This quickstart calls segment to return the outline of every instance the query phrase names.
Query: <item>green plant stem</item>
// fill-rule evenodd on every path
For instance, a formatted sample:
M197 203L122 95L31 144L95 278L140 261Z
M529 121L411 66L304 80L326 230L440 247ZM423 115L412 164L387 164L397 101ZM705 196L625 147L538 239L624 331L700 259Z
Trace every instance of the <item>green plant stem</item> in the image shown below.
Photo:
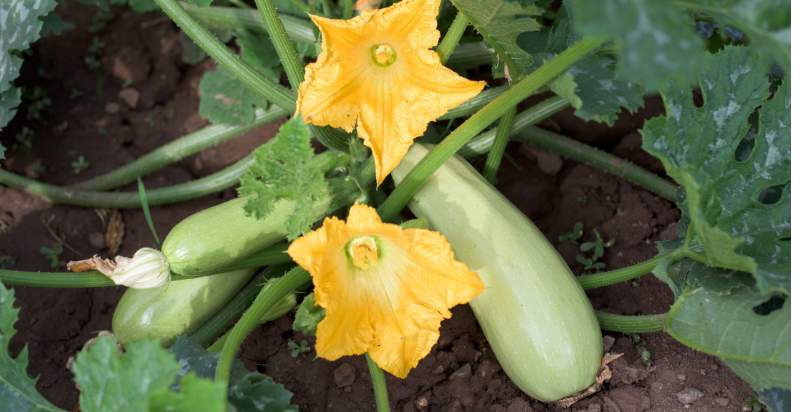
M633 265L618 269L600 273L580 276L577 279L581 286L585 289L597 288L612 285L634 279L645 275L651 272L661 260L665 259L665 255L660 255L650 259Z
M195 21L187 11L174 0L153 0L198 46L218 63L245 84L284 110L295 111L295 93L275 83L268 81L254 69L242 61L211 33ZM312 127L315 137L326 146L332 149L346 152L348 148L348 137L342 132L329 128Z
M580 59L590 54L596 49L603 45L604 39L589 37L585 37L564 51L545 63L532 73L528 75L515 84L497 98L473 115L452 132L429 153L423 160L419 162L395 189L380 207L379 212L384 220L391 220L399 214L413 195L424 183L430 175L472 138L496 120L511 108L551 81Z
M146 175L160 168L183 159L205 149L222 143L268 123L272 122L290 114L286 110L273 106L266 111L258 111L253 122L249 124L238 126L216 125L209 126L174 140L127 164L112 171L71 186L71 188L92 191L101 191L113 189L134 181L138 178Z
M353 6L354 0L340 0L341 6L341 10L342 18L345 19L349 19L353 17Z
M36 287L57 288L87 288L116 286L111 279L99 272L83 272L79 273L67 272L40 272L20 271L4 269L0 269L0 281L9 285Z
M516 113L516 109L512 108L505 113L500 119L495 138L486 160L483 175L491 184L495 184L496 180L496 176L503 158L510 136Z
M248 308L258 294L267 279L277 276L283 272L284 266L273 266L254 276L224 307L208 320L190 336L193 341L202 346L207 346L213 342Z
M245 339L258 325L266 312L286 295L295 291L310 282L310 275L300 267L295 267L280 278L268 288L263 287L251 305L237 322L231 330L220 354L215 376L216 381L222 383L224 387L228 386L232 363L241 344Z
M460 41L469 23L467 17L460 12L458 12L440 43L437 49L437 53L439 54L440 58L443 63L447 62L453 52Z
M391 411L389 403L388 392L386 385L384 373L373 361L368 354L365 356L371 380L376 404L378 412L389 412Z
M246 4L240 0L228 0L230 3L237 7L244 9L250 9L250 7Z
M255 3L261 15L270 39L277 53L291 85L293 90L297 90L299 85L303 79L303 66L294 46L290 40L274 6L272 0L256 0Z
M249 9L240 9L229 7L202 7L183 2L181 4L188 13L205 25L220 29L243 29L261 33L267 33L257 10ZM281 13L280 18L289 36L292 40L309 44L314 44L316 39L313 27L306 20Z
M448 120L470 115L477 111L484 106L496 98L508 89L508 85L503 85L484 90L476 96L470 99L458 106L450 110L437 120Z
M277 265L292 262L287 252L288 244L284 242L281 242L241 259L239 259L232 265L220 270L220 272L225 272L237 270L253 268L265 266Z
M602 330L631 334L638 333L644 333L659 332L664 330L665 314L649 315L625 315L613 314L599 310L595 312Z
M257 10L247 10L230 7L201 7L186 3L181 3L189 14L204 24L215 28L226 29L244 29L262 33L267 33ZM494 52L482 42L469 42L458 45L450 56L448 63L454 66L463 67L472 67L493 63ZM281 14L279 16L286 29L288 36L295 41L311 44L316 44L316 39L313 27L308 21L292 16Z
M88 207L119 208L136 208L140 206L138 192L99 192L81 191L52 185L40 182L0 169L0 183L21 189L39 196L52 203L74 205ZM239 178L254 162L251 154L239 161L215 173L196 180L171 186L158 188L148 191L148 199L151 206L175 203L204 196L221 191L236 184ZM343 164L348 156L340 152L326 151L316 156L314 160L325 171Z
M621 177L649 191L673 202L677 200L678 189L676 185L630 162L593 147L537 127L531 127L521 131L518 139L541 148L589 165L601 170Z

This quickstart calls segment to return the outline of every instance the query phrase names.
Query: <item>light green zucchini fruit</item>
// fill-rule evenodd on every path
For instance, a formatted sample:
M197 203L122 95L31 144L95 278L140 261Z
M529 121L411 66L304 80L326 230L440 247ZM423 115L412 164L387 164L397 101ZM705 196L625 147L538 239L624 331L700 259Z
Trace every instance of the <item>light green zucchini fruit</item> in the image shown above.
M409 203L409 207L416 216L427 219L433 228L447 237L458 258L479 274L486 288L470 305L496 357L509 378L528 395L545 402L555 401L582 391L594 383L599 370L603 353L601 332L588 298L561 257L536 226L465 161L455 155L436 171ZM430 150L416 143L392 174L396 183L400 182Z

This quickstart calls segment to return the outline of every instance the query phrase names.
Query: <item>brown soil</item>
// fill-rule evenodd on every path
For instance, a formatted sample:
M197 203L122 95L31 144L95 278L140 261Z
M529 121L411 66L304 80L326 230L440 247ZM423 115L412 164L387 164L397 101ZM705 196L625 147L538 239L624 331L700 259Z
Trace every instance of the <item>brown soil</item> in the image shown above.
M71 4L58 10L79 29L40 41L26 63L20 84L45 87L52 102L40 121L27 121L24 108L1 137L6 146L13 146L16 133L26 126L34 131L33 147L12 149L2 167L56 184L76 182L119 166L174 138L206 125L197 114L197 84L209 61L194 67L181 63L179 33L164 17L156 14L137 15L123 9L98 36L105 42L99 70L89 70L83 61L93 35L86 30L95 9ZM586 241L596 228L604 238L616 240L603 259L610 269L625 266L655 255L656 241L673 236L679 213L671 204L620 179L517 143L509 148L513 161L504 162L498 187L541 228L578 274L582 266L576 262L577 245L557 238L579 222L583 222ZM642 335L638 343L634 337L607 334L607 351L626 354L613 365L614 377L601 392L572 406L574 411L739 411L752 392L715 358L685 348L665 334ZM443 323L441 340L406 380L388 379L393 411L537 411L558 409L532 400L515 388L499 367L469 308L456 307L453 318ZM114 306L123 290L116 288L61 290L16 287L18 302L22 309L13 351L29 345L31 375L39 376L38 389L55 404L69 410L77 404L77 393L65 364L96 332L109 329ZM361 357L331 362L315 358L313 351L292 358L286 340L304 338L292 331L289 315L256 331L244 344L241 356L248 367L264 372L291 389L302 411L366 411L374 408L368 373ZM63 261L106 252L96 238L104 227L95 210L53 205L19 191L0 187L0 256L13 256L16 269L51 270L39 248L64 241ZM652 98L644 112L626 116L612 128L579 121L568 113L562 113L546 124L661 173L659 163L641 151L636 131L645 116L658 113L659 107ZM211 149L148 176L144 181L149 188L195 179L231 163L274 134L277 125L268 125L215 149ZM622 314L648 314L666 311L673 298L668 288L650 275L640 280L588 292L595 307ZM184 216L234 196L232 189L221 194L152 210L159 233L164 234ZM140 210L122 211L126 229L121 251L125 255L153 242ZM77 155L85 155L91 167L75 175L71 163ZM139 92L137 104L129 105L119 94L125 88ZM69 99L73 89L82 91L80 98ZM642 351L649 352L650 364L645 363Z

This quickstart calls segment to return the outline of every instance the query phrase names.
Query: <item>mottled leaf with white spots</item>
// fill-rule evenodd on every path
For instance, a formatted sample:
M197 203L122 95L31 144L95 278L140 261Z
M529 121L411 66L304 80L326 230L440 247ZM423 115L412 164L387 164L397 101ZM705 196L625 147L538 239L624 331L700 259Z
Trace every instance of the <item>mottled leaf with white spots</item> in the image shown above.
M697 82L702 95L702 107L697 107L692 89L673 87L662 93L668 115L649 120L642 131L644 148L662 161L668 174L680 184L685 194L679 203L688 226L682 241L702 256L709 265L746 272L753 275L761 293L780 292L789 294L790 284L789 252L790 244L790 144L789 113L790 103L788 87L784 84L771 94L766 67L749 48L730 47L714 56L705 73Z

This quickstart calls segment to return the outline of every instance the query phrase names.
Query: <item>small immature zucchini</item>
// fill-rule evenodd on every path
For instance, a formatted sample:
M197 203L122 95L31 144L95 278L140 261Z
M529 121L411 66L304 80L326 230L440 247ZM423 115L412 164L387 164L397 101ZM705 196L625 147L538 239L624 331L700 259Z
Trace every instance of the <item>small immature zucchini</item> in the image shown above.
M454 156L438 169L411 201L409 207L415 215L428 220L434 228L446 236L453 247L457 257L480 275L486 286L485 291L470 303L487 339L503 369L512 381L528 395L545 402L555 401L584 390L595 382L602 356L602 340L598 322L586 295L563 260L537 227L480 175L463 159ZM416 143L392 174L395 182L401 181L408 173L430 150Z
M112 331L120 343L126 343L143 339L155 339L166 347L179 335L191 333L224 306L242 287L253 275L254 269L246 269L196 278L171 281L161 287L146 289L127 289L118 303L112 318Z
M285 238L284 223L294 208L292 202L287 200L278 201L271 213L263 219L247 216L243 208L247 198L236 198L196 213L179 222L169 233L164 241L161 252L165 255L171 271L184 276L203 276L230 267L238 260L265 248ZM327 208L327 202L313 206L321 216Z

